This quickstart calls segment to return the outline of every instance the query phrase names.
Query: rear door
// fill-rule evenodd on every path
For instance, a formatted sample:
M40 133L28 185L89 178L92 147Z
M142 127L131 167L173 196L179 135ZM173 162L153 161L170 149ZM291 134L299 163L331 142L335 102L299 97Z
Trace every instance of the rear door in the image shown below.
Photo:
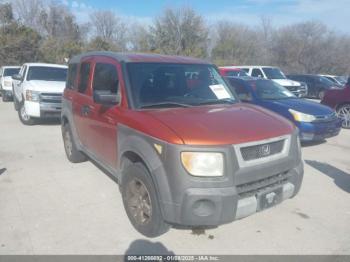
M121 109L119 105L107 106L94 103L93 98L93 91L100 91L109 92L113 94L117 94L120 92L119 87L119 82L121 71L121 69L117 61L108 57L94 57L93 64L93 68L91 84L91 94L85 105L87 108L88 113L84 116L84 120L87 129L86 138L89 148L96 157L105 164L112 168L116 168L117 160L117 124L121 114Z

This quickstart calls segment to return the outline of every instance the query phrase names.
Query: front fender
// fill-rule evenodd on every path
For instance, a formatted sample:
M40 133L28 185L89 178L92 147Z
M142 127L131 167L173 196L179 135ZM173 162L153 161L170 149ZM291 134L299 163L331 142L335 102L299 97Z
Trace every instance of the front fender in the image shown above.
M133 129L123 125L118 124L118 166L120 171L121 165L124 156L130 152L139 156L142 160L146 166L150 173L152 180L154 184L160 201L164 203L165 202L172 202L172 198L170 192L169 182L165 173L166 172L163 165L166 157L166 142L158 140L145 134ZM162 151L160 154L156 149L154 145L155 144L162 146ZM119 176L118 179L122 185L123 176L122 172L118 172Z

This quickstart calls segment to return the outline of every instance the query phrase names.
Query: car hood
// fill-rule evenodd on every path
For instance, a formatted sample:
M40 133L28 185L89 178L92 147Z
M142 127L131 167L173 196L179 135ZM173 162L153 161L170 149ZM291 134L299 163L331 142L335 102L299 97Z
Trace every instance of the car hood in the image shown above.
M173 131L178 137L182 139L183 143L189 145L220 145L237 144L276 137L292 133L294 129L293 124L287 120L272 112L253 105L245 105L240 103L232 106L209 106L185 108L152 110L144 112L161 122Z
M273 79L273 81L283 86L301 86L301 84L299 82L288 79Z
M333 111L332 109L328 107L315 102L303 99L297 99L293 98L295 99L288 99L274 100L264 101L267 103L287 109L291 109L297 111L307 114L320 116L324 115L328 115L334 112Z
M33 90L34 91L43 92L62 93L65 87L65 82L63 81L45 81L37 80L27 81L27 89Z

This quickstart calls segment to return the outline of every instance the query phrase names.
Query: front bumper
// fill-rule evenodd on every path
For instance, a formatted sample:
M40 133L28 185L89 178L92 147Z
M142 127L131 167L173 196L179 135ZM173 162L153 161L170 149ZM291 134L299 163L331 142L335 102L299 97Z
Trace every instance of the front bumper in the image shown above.
M240 166L233 147L231 146L215 148L189 148L195 151L220 151L226 156L224 177L204 178L190 176L184 169L178 157L182 151L189 150L187 146L168 146L165 154L167 159L163 165L166 169L159 168L152 171L160 197L160 203L164 219L170 224L181 227L218 226L245 217L279 203L296 195L300 189L303 177L303 166L297 141L297 135L293 134L287 156L282 158L264 162L253 166ZM166 182L159 181L163 176L167 177Z
M32 117L37 118L60 118L62 106L61 103L46 103L40 102L25 101L25 105L27 114Z
M339 119L335 119L335 120L327 122L314 122L310 123L302 122L296 123L300 131L300 140L304 142L315 141L321 141L328 138L333 137L338 135L341 129L341 120Z

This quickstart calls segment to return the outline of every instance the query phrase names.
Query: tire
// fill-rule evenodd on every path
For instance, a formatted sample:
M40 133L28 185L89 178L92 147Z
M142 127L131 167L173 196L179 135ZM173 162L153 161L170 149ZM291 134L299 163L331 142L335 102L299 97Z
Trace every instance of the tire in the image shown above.
M66 155L69 161L73 163L78 163L85 162L87 159L86 155L85 155L80 151L78 150L71 131L70 127L68 123L63 123L62 126L62 136Z
M34 119L28 115L27 115L24 104L23 102L19 104L19 106L18 115L21 122L25 125L34 125L35 123L35 119Z
M342 119L342 127L346 129L350 129L350 104L343 104L337 108L337 111L338 117Z
M6 97L3 93L2 96L2 101L4 102L8 102L11 101L7 98L9 97Z
M151 238L159 236L165 233L170 229L170 225L165 222L162 215L156 191L150 174L146 167L142 163L138 162L127 166L125 170L123 170L123 176L121 189L124 207L131 223L137 231L146 236Z

